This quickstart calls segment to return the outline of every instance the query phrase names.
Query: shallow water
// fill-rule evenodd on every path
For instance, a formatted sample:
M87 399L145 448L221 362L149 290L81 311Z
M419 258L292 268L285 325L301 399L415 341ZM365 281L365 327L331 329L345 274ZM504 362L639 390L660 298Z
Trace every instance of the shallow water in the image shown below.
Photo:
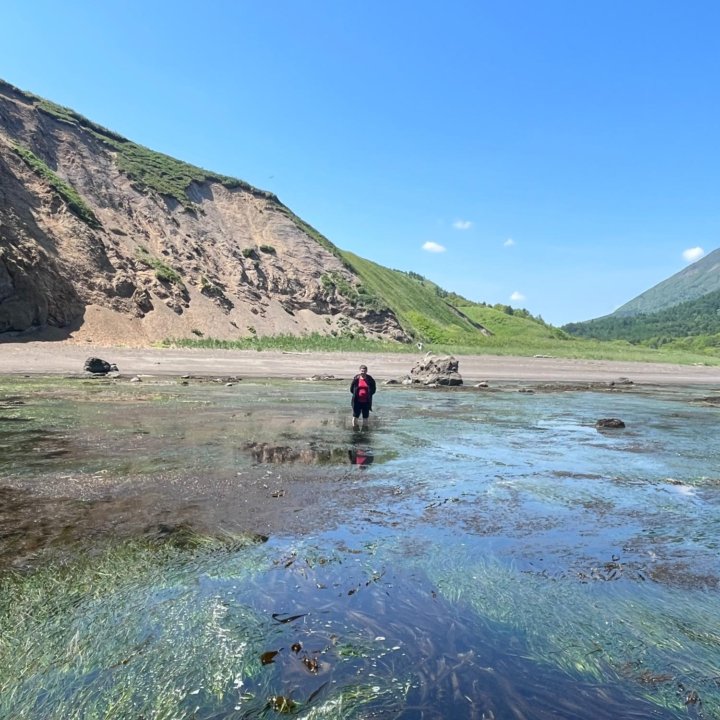
M346 384L282 382L225 383L0 378L0 718L255 718L291 713L307 718L720 718L720 518L720 450L713 440L720 410L704 401L707 388L624 388L609 392L535 392L380 388L369 431L351 430ZM626 429L598 431L595 421L607 417L622 418Z

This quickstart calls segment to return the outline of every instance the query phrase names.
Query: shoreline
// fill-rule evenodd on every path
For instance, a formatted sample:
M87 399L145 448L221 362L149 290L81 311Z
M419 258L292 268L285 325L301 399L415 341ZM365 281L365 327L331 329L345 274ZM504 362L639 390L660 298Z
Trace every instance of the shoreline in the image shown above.
M84 362L89 357L98 357L117 365L121 376L169 376L188 375L200 377L233 376L250 378L303 379L318 375L350 380L361 363L367 364L370 373L378 382L405 377L424 354L371 354L339 352L303 352L169 348L136 348L70 344L37 341L20 343L0 343L0 375L83 375ZM610 382L625 378L636 384L675 385L720 385L720 368L716 367L642 362L486 355L458 355L459 371L465 385L486 381L521 382Z

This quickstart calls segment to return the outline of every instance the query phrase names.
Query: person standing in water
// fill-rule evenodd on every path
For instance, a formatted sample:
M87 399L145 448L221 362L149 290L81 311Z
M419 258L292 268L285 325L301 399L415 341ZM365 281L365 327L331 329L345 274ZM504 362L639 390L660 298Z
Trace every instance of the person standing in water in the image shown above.
M372 398L376 390L376 383L372 376L367 373L367 366L361 365L359 369L359 373L353 379L351 383L350 390L352 394L352 413L353 417L352 422L353 428L358 428L358 420L361 414L363 419L362 426L366 428L368 421L369 413L372 409Z

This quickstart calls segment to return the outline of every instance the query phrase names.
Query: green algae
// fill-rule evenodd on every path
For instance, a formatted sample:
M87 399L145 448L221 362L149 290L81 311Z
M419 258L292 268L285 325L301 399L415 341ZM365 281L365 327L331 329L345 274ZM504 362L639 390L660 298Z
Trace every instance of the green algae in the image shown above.
M720 655L720 636L713 629L719 616L720 606L714 593L698 590L692 593L645 584L641 588L613 583L601 583L602 587L526 572L464 555L461 548L445 555L442 564L432 563L423 565L440 592L450 601L467 605L480 617L520 633L526 644L528 656L538 663L549 664L572 676L589 677L599 682L628 682L637 686L640 693L658 705L678 711L683 709L686 699L677 687L693 688L708 706L720 707L720 691L717 685L717 662Z
M0 661L9 665L0 689L0 714L16 717L264 717L289 707L300 717L359 717L411 708L467 716L509 716L520 707L562 718L605 718L623 716L681 717L695 696L707 718L720 706L716 683L720 648L716 594L717 487L702 431L717 421L714 408L689 408L678 399L615 398L453 394L383 390L379 430L364 434L347 429L347 389L328 383L214 383L165 379L133 384L120 380L30 378L0 382L0 456L4 477L34 493L47 492L46 505L35 499L35 518L56 504L51 488L68 472L80 487L95 473L155 494L162 478L177 471L198 479L190 498L190 517L201 512L210 476L228 476L230 493L245 493L248 471L267 479L266 502L286 502L273 483L284 477L283 491L293 494L302 449L331 459L310 469L327 480L327 493L376 485L387 490L332 525L321 525L316 506L295 508L305 526L304 541L293 531L264 543L153 522L154 537L118 542L112 504L104 523L52 544L19 572L2 572ZM624 435L601 436L591 424L610 401L616 415L633 420ZM356 444L372 449L379 461L363 471L349 466L342 453ZM260 463L251 450L264 445L292 450L284 462ZM70 514L58 517L59 526L79 524ZM574 694L587 699L583 708L572 704ZM23 435L27 444L8 461ZM67 452L53 455L60 437Z
M232 570L237 579L259 571L258 561L250 554L238 555L238 548L250 541L242 539L186 538L181 542L130 542L68 562L52 563L32 572L5 573L0 585L0 716L19 718L94 718L146 716L155 718L176 716L178 709L200 693L223 696L239 676L251 676L260 670L247 638L260 635L261 622L249 609L210 592L200 597L189 591L197 582L199 574L226 562L232 552Z
M350 683L334 689L322 676L332 664L335 673L346 663L349 677L355 673L358 658L378 655L372 646L354 654L332 651L333 638L318 625L313 632L298 632L298 621L305 616L270 613L262 609L264 595L255 595L258 579L274 570L269 554L251 538L233 537L212 538L181 531L162 540L126 542L67 561L49 563L31 572L6 573L0 581L0 715L18 719L153 718L258 717L271 705L293 708L303 717L356 717L366 704L402 700L402 683ZM284 661L305 669L305 683L288 685L277 652L264 652L269 645L283 646ZM313 551L304 567L327 568ZM344 645L360 646L349 634Z

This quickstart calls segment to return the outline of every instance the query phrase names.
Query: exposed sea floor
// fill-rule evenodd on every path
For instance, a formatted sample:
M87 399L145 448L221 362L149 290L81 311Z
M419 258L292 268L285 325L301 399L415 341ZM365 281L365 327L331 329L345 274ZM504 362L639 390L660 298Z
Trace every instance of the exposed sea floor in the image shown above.
M146 380L0 377L0 717L24 720L272 718L517 719L720 718L720 461L718 388L623 386L594 391L547 386L481 390L380 387L368 430L351 430L346 382ZM625 429L597 429L600 418L622 418Z

